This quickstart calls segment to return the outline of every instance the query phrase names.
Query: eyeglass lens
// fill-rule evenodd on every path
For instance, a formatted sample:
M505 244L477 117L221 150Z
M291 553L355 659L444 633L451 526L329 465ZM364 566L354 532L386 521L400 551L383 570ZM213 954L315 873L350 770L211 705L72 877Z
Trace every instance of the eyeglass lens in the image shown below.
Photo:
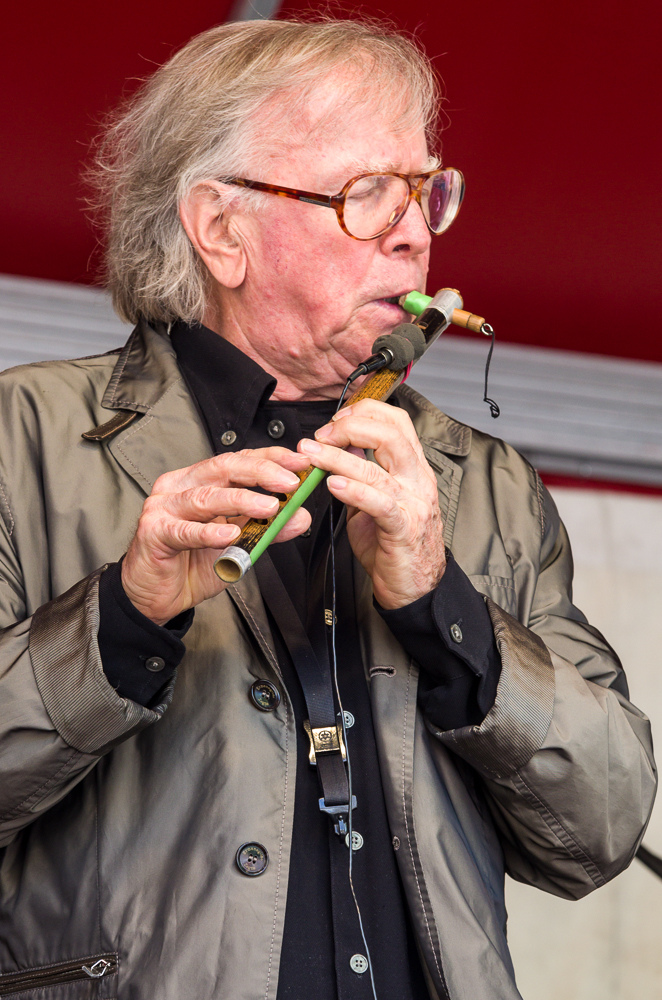
M357 179L347 192L344 207L344 220L347 230L358 239L370 239L392 227L403 215L408 203L410 190L407 181L399 177L387 174L383 175L371 175ZM425 182L421 195L422 211L433 232L438 233L448 227L453 219L457 208L457 198L453 197L452 188L453 171L445 171L434 175Z

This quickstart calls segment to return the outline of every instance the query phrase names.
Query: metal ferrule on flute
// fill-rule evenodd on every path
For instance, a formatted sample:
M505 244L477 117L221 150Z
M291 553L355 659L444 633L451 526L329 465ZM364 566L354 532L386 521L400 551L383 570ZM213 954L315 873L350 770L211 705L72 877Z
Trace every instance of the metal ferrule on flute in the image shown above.
M228 584L238 582L257 560L308 497L327 475L325 471L312 466L299 475L300 486L279 502L279 509L273 517L264 521L248 520L236 542L223 551L214 564L214 569L219 578ZM463 300L456 289L443 288L432 298L416 291L400 297L399 304L416 319L412 323L424 333L425 350L452 324L478 332L488 332L484 319L462 310ZM398 370L391 370L385 367L369 376L355 394L342 405L346 406L365 398L385 401L403 380L410 366L406 365ZM394 335L405 328L410 324L404 324L392 330Z

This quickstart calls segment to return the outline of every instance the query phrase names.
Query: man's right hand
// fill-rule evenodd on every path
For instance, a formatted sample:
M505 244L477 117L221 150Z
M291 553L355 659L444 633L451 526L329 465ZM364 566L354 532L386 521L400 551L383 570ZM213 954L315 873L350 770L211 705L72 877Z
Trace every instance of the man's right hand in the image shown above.
M310 459L280 446L221 455L159 477L144 505L137 529L122 564L122 585L131 602L145 616L160 625L224 590L228 586L215 575L213 565L221 550L235 541L245 520L272 517L278 509L278 499L252 491L255 486L276 493L291 493L299 483L296 473L308 468ZM276 538L285 542L305 531L310 523L310 515L301 507Z

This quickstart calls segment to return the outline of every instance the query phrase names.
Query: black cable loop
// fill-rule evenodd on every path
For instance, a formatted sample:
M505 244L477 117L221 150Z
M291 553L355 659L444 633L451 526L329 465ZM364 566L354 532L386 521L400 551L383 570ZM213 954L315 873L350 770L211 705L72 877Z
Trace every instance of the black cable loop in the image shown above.
M483 401L489 405L491 416L496 419L500 416L500 409L498 405L495 401L488 397L488 380L491 361L495 343L495 330L488 324L484 324L481 328L481 332L487 335L491 335L491 342L485 366L484 394Z

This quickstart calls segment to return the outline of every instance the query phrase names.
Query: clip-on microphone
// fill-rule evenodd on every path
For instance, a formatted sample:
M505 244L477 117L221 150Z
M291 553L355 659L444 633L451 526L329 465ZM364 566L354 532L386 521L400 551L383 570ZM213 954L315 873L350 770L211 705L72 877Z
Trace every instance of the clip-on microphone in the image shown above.
M426 342L424 334L420 327L410 323L402 323L389 334L380 336L373 344L373 354L356 368L346 382L350 384L361 376L386 368L395 371L400 371L421 357L426 348Z

